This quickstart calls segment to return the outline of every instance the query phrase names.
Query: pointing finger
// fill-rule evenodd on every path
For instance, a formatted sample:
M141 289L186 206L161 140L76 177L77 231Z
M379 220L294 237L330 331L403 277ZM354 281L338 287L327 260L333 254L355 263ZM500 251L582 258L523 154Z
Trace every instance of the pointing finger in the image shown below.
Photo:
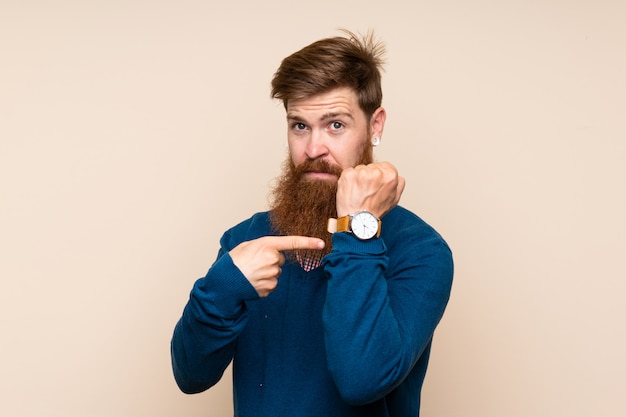
M275 247L277 251L306 249L319 250L324 248L324 242L322 239L304 236L268 236L269 243Z

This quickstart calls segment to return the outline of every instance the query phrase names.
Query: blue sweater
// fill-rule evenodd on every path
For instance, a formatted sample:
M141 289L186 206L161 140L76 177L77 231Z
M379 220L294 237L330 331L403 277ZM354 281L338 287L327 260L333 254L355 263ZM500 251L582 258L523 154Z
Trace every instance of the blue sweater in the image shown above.
M228 252L241 242L272 234L267 212L257 214L226 232L222 238L218 258L205 276L195 283L180 320L175 327L171 345L173 371L180 389L187 393L201 392L216 384L229 364L233 361L234 407L236 417L394 416L419 416L420 394L427 367L433 333L442 316L450 294L453 272L452 254L441 236L417 216L403 208L396 207L384 217L381 238L362 242L347 233L334 233L332 252L324 258L320 267L306 273L297 263L285 263L276 290L265 298L260 298L252 286L233 263Z

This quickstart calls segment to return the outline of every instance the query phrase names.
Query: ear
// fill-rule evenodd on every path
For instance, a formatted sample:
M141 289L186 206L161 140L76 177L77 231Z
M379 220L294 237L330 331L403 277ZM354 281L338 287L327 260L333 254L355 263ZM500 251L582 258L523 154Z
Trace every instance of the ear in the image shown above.
M374 111L370 120L370 127L371 137L375 137L382 138L383 131L386 118L386 110L382 107L380 107Z

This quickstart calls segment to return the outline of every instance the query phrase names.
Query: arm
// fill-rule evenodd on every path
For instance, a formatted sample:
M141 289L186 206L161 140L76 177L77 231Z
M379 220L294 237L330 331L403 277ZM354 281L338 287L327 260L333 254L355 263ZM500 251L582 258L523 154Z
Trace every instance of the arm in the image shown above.
M238 336L245 327L247 319L244 301L258 298L258 294L234 264L229 254L221 249L218 258L205 277L195 282L189 300L175 329L171 343L171 353L174 376L179 387L184 393L197 393L208 389L219 381L233 357L235 343Z
M218 258L205 277L196 282L182 316L175 328L171 344L172 365L176 381L182 391L188 393L196 393L208 389L219 381L234 355L234 349L237 339L246 326L247 320L245 301L257 299L266 296L275 289L285 258L281 251L299 249L323 249L323 240L298 236L264 236L249 240L249 229L240 226L228 232L222 239ZM266 229L260 228L251 226L257 232L262 233Z
M339 217L366 209L383 220L383 233L380 238L361 242L349 233L333 234L333 251L324 260L324 270L329 279L327 296L323 316L329 369L341 394L347 402L357 404L369 403L383 397L403 382L428 346L448 300L452 278L452 258L448 247L437 233L415 216L399 208L391 212L397 205L406 183L392 164L383 162L346 169L338 180L337 209Z
M415 227L402 231L401 240L390 239L393 246L388 248L382 238L364 242L359 241L349 234L339 233L333 236L333 252L324 259L324 269L329 278L327 297L323 315L329 369L342 395L347 402L358 404L369 403L385 396L400 384L410 372L431 340L435 328L441 318L449 297L453 271L451 254L445 242L434 232L429 236ZM383 219L383 234L386 223Z

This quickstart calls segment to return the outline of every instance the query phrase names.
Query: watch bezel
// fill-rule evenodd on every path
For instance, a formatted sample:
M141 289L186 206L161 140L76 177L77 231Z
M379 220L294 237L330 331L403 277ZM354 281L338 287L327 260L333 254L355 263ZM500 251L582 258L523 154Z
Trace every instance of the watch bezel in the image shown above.
M380 219L371 213L367 211L361 211L350 215L350 222L349 229L354 236L361 240L365 241L370 240L376 237L378 237L379 233L380 225ZM360 216L369 216L375 220L376 228L370 236L362 236L357 232L355 232L353 225L354 219Z

